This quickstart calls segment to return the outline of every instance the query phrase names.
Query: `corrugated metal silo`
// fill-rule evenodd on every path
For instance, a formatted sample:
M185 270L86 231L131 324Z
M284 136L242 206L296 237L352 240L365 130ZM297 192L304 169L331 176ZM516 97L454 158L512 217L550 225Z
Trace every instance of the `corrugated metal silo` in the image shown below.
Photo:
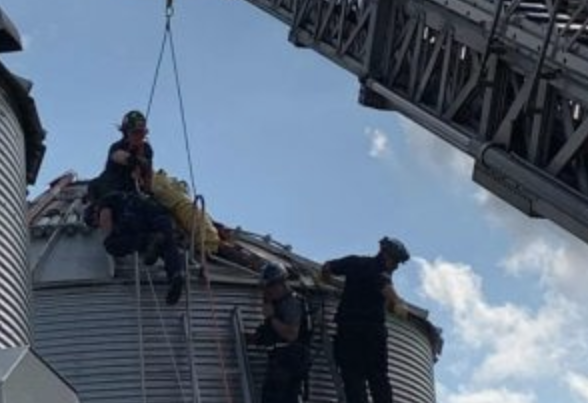
M265 353L261 348L243 347L242 330L252 331L261 319L261 300L257 272L241 264L213 255L207 262L210 283L199 277L200 267L192 266L189 305L185 294L178 306L168 308L163 301L166 288L162 268L135 266L133 255L113 262L103 251L98 234L85 228L80 222L79 200L83 193L84 183L76 183L66 188L46 210L58 219L40 222L44 215L30 226L33 235L31 252L34 264L35 335L37 348L41 355L75 387L83 403L110 403L247 402L256 402L263 377ZM315 312L316 327L312 349L313 364L310 379L310 402L337 402L339 391L328 346L334 329L331 320L336 304L335 290L318 289L310 280L316 264L263 237L233 229L233 244L256 258L283 262L300 275L292 281L293 286L308 295ZM435 328L415 310L408 321L390 319L390 369L397 403L431 403L435 402L433 366L439 347L440 338Z
M13 75L4 65L0 63L0 325L0 348L5 348L28 345L33 337L30 322L31 301L29 273L27 266L27 230L25 196L27 183L33 183L44 151L42 143L44 134L40 126L34 102L27 94L31 84ZM18 33L6 15L0 9L0 52L20 50L20 41Z

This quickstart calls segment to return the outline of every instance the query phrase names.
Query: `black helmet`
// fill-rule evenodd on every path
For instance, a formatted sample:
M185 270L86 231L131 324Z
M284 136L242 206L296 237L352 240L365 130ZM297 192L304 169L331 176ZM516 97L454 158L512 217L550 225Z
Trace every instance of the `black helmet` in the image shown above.
M396 239L392 239L388 237L384 237L379 241L380 247L380 251L385 254L391 257L396 259L399 263L403 263L410 259L410 256L406 248L402 242Z
M124 135L136 129L146 129L146 118L144 114L137 110L133 110L126 113L123 118L120 128Z
M277 282L282 282L287 279L288 273L284 266L282 264L273 262L269 262L264 264L261 269L260 281L263 286L267 286L273 284Z

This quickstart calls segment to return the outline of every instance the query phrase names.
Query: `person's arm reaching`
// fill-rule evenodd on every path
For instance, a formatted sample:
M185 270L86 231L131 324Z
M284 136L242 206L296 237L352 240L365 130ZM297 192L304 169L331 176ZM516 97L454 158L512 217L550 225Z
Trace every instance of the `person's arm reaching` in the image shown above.
M382 289L382 293L384 297L386 302L386 306L389 312L395 314L400 317L405 318L407 317L408 311L407 307L403 300L399 296L395 290L392 283L388 282Z
M358 256L348 256L343 258L332 260L325 262L321 269L321 279L325 282L331 281L333 276L347 276L352 269L358 265Z

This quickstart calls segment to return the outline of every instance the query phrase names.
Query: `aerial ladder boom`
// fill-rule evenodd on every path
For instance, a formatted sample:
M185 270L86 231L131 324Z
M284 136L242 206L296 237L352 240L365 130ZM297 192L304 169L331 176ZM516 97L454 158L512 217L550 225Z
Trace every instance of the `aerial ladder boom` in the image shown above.
M535 0L534 4L518 0L358 0L246 0L290 26L289 39L295 46L311 48L357 76L361 84L359 102L366 106L384 110L398 111L475 159L474 180L528 215L548 218L588 243L588 116L586 108L588 104L588 9L586 0Z

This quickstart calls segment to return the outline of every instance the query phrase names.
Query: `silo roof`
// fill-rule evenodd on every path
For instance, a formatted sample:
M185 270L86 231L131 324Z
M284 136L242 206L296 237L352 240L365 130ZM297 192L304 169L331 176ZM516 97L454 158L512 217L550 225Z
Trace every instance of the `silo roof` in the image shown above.
M45 152L45 145L43 144L45 137L45 131L42 127L34 100L30 95L32 84L31 82L14 74L2 63L0 63L0 86L6 93L8 102L10 102L17 116L25 137L26 177L28 184L34 184L36 180L39 168ZM14 25L5 13L0 8L0 53L7 52L18 51L22 50L20 35Z
M99 231L87 227L83 222L83 199L86 192L87 181L77 180L72 172L68 172L51 183L50 188L30 203L29 208L29 225L31 236L30 262L36 289L71 283L75 284L112 281L115 271L128 270L132 267L131 257L114 259L107 254L102 246ZM271 261L283 263L289 271L293 282L297 286L335 293L340 292L340 287L322 284L318 279L320 264L294 252L291 246L278 242L269 235L256 234L240 227L230 227L215 221L216 228L231 246L230 253L219 253L210 255L207 260L210 282L219 284L250 285L257 285L260 262ZM420 307L409 304L409 321L419 328L428 338L435 357L441 353L442 341L439 328L435 327L427 318L428 312Z

